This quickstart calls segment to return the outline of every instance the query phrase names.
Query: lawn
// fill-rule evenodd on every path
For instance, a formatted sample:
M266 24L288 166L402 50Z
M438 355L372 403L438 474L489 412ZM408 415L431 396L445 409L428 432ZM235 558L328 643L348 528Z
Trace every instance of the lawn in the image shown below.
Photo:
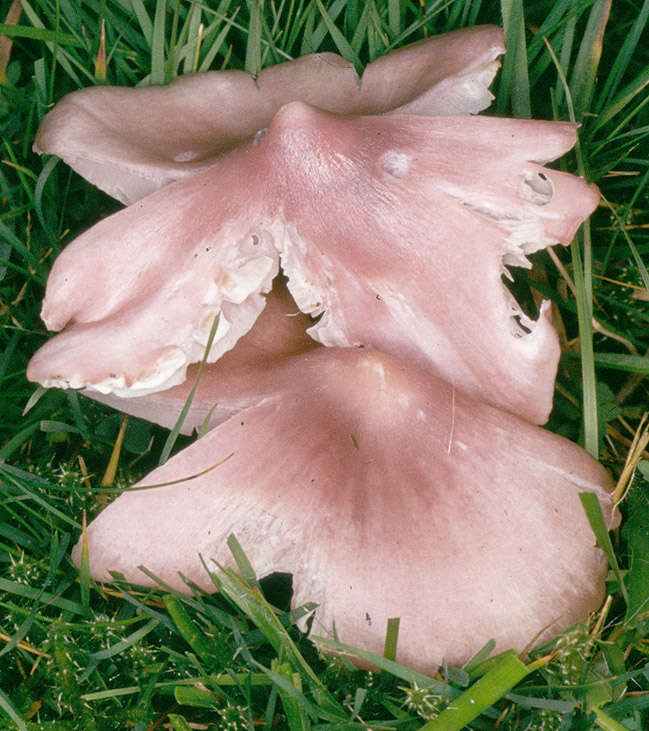
M1 0L0 11L0 121L2 128L0 235L0 406L0 728L19 729L412 729L644 729L649 727L649 506L648 406L649 238L649 0L408 1L306 0L192 2L188 0ZM55 257L69 241L121 205L75 174L59 158L34 154L31 147L41 118L68 92L87 86L162 84L189 72L229 68L257 74L264 67L312 52L334 51L352 61L358 70L393 49L439 33L486 22L505 26L507 50L492 88L496 98L486 115L579 121L579 144L556 164L599 185L601 204L569 247L533 254L533 270L517 269L512 287L521 304L533 310L540 297L551 299L562 348L553 409L547 428L583 446L611 472L622 515L621 528L607 535L596 506L584 506L609 563L606 601L598 613L526 655L488 645L463 667L444 667L432 678L394 662L399 624L389 625L383 656L367 656L329 640L329 647L348 654L324 654L294 625L312 606L290 607L290 582L284 577L258 578L235 537L229 544L239 569L213 575L218 594L187 596L162 585L148 591L121 581L97 585L69 556L84 527L111 499L156 466L164 450L182 448L190 439L102 406L73 391L39 388L24 377L28 359L49 337L39 315L46 279ZM375 669L358 670L347 658L356 655Z

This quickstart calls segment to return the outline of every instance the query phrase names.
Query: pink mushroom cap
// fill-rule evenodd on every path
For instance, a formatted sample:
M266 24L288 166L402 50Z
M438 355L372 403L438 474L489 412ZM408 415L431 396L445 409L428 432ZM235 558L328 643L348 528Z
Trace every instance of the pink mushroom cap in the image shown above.
M333 53L313 54L263 69L256 79L244 71L212 71L181 76L165 87L93 87L70 93L46 115L35 139L35 151L58 155L84 177L123 203L131 203L172 181L205 168L268 125L280 106L298 100L339 114L380 114L393 111L430 115L477 113L489 105L493 97L487 89L499 66L496 58L504 52L502 29L495 26L479 26L443 34L394 51L369 64L359 79L352 63Z
M547 639L597 608L603 597L606 562L596 544L578 495L587 490L597 494L610 528L616 524L606 472L585 451L565 439L466 396L447 383L387 355L366 349L320 349L285 361L286 377L274 394L224 422L150 474L137 488L180 479L180 484L127 491L106 508L87 528L87 543L92 577L109 582L113 570L136 584L153 585L141 565L176 590L189 592L185 578L209 592L215 588L200 559L212 567L234 565L225 541L234 532L260 577L277 571L293 574L294 607L308 600L318 602L314 626L318 635L335 630L341 642L381 654L388 617L401 617L397 661L429 673L443 662L462 663L492 638L500 651ZM185 479L219 463L213 470L193 479ZM82 546L78 543L72 556L78 563Z
M599 193L581 179L540 165L569 151L577 138L574 124L476 117L421 117L409 115L342 117L296 102L281 108L264 136L242 145L202 172L171 184L101 222L67 246L56 261L49 278L42 314L48 329L67 329L49 342L32 358L27 377L50 386L88 388L125 397L165 390L184 381L188 364L201 360L214 316L219 315L217 337L208 359L213 362L232 347L257 319L281 262L292 295L302 311L320 319L308 332L325 346L369 345L408 360L438 375L474 397L541 424L549 415L560 347L550 321L549 303L542 304L537 322L524 314L501 280L507 265L528 266L526 255L554 243L569 244L580 222L597 206Z

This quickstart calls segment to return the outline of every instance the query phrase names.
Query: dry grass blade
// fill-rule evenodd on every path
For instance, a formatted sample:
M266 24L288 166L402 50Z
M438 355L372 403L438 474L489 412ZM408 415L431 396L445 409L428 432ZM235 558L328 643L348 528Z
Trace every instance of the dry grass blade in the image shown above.
M649 441L649 423L648 421L649 413L645 411L637 428L627 455L623 469L618 479L615 490L612 495L614 501L617 505L622 502L633 480L634 474L638 464L643 457Z

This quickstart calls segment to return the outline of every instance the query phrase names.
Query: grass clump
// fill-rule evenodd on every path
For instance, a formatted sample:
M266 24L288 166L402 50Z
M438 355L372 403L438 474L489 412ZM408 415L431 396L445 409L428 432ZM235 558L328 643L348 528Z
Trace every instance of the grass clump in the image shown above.
M641 417L647 409L649 256L649 49L647 31L649 0L613 4L607 0L399 2L395 0L281 0L277 2L164 0L26 0L0 3L0 117L2 144L0 215L0 402L0 728L271 729L455 729L644 729L649 725L649 464ZM54 159L42 161L30 149L41 116L67 92L87 85L164 83L183 73L228 67L256 73L264 66L307 53L332 49L353 61L358 69L386 51L435 33L484 22L504 24L509 52L494 86L497 96L492 113L580 121L580 147L564 164L600 186L604 202L568 252L538 253L533 274L517 274L517 297L533 311L536 294L553 300L563 347L551 429L581 443L620 479L624 523L610 544L609 598L601 613L533 652L525 664L509 651L489 658L490 646L462 668L448 668L432 679L395 664L389 635L385 658L358 655L380 671L355 670L346 657L355 651L323 638L318 642L339 654L322 656L294 625L309 607L289 611L290 586L284 581L258 582L235 541L231 542L241 570L213 576L218 594L185 597L163 587L144 591L117 580L109 586L96 585L71 565L69 555L86 515L93 516L110 498L101 488L123 417L72 393L38 390L24 380L26 361L47 336L38 317L46 276L55 257L68 240L119 206ZM123 488L156 466L168 436L163 430L132 418L124 430L119 465L108 481Z

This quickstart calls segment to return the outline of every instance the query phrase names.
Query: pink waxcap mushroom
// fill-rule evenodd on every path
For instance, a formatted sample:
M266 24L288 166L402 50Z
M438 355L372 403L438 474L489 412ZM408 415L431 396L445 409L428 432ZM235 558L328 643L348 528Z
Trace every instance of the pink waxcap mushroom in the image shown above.
M442 662L463 663L493 637L501 650L547 639L597 608L604 595L605 558L596 544L578 494L587 490L597 494L609 528L618 522L609 497L609 479L604 469L581 448L561 437L467 397L448 384L391 357L366 349L322 349L293 358L283 365L293 378L284 390L229 419L150 474L138 487L187 478L220 463L206 474L173 485L123 493L88 526L87 539L91 575L98 581L109 581L114 570L135 584L153 585L141 566L178 591L190 592L182 576L209 592L215 589L200 559L210 567L234 565L225 541L234 532L260 577L276 571L293 573L294 607L306 601L318 601L315 624L317 635L334 629L341 641L381 655L388 617L401 617L397 661L429 673ZM79 563L81 547L78 543L72 557Z
M281 262L291 292L301 311L321 319L308 332L325 346L369 345L412 361L475 397L537 423L548 420L560 347L550 320L549 302L542 305L536 322L523 313L501 280L507 265L528 266L526 254L555 243L569 244L580 222L597 206L599 191L579 178L539 165L570 150L577 136L574 124L475 117L422 117L407 115L340 117L297 102L281 108L264 136L241 146L206 170L168 186L103 221L68 245L55 263L49 279L42 314L48 329L68 328L33 358L27 376L49 386L84 388L131 397L169 388L183 382L188 364L201 360L214 316L219 315L218 331L209 359L211 363L234 345L256 320Z
M26 376L48 386L89 389L119 396L137 396L166 389L183 382L188 364L201 360L216 316L219 320L209 359L211 363L233 347L239 338L251 328L266 303L263 295L269 292L279 268L279 255L275 242L283 237L283 224L274 222L281 191L272 189L274 170L259 168L261 143L253 141L236 149L216 166L166 187L97 224L65 248L50 272L41 315L48 329L67 329L34 355Z
M189 410L184 420L181 433L188 434L202 427L212 428L239 411L255 404L287 387L292 377L290 369L279 367L288 359L322 346L311 339L304 331L313 323L309 318L300 313L285 285L277 279L266 299L266 306L250 331L239 340L234 348L226 353L216 362L207 366L202 373ZM123 398L110 394L102 394L88 390L83 392L92 398L128 414L151 421L167 428L173 428L193 388L199 365L195 364L188 368L186 381L172 388L133 398ZM46 367L48 359L46 345L40 352L38 367Z
M428 368L474 397L537 423L545 423L550 412L560 345L551 323L550 302L543 302L536 323L524 313L501 281L508 265L530 267L527 255L554 243L569 244L581 222L599 205L599 190L581 179L540 165L567 152L576 142L576 126L565 123L474 117L336 117L295 102L279 111L268 130L268 145L277 145L277 155L292 162L291 188L300 191L284 205L284 218L297 224L288 227L280 261L300 310L322 318L308 333L327 346L370 345ZM303 202L310 198L316 202L309 215L304 215Z
M396 110L428 115L476 113L488 106L493 98L487 88L498 68L497 57L504 52L502 29L492 26L483 26L446 33L388 54L369 64L360 80L350 62L332 53L314 54L264 69L256 79L243 71L217 71L192 74L178 78L166 87L93 87L70 93L45 117L35 140L35 151L58 155L84 177L123 203L131 203L168 183L210 165L223 154L268 125L279 107L296 99L340 114L379 114Z

